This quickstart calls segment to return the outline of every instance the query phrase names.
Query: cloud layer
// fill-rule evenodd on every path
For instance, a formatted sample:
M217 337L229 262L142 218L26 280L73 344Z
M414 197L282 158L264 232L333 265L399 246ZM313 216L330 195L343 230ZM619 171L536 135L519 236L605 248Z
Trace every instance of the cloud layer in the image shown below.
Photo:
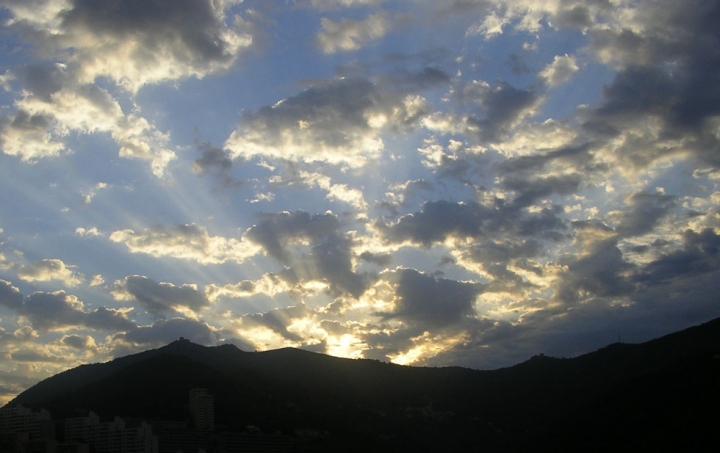
M335 355L418 365L509 366L541 352L559 356L579 355L617 340L642 341L720 316L716 298L720 260L720 46L718 1L479 0L475 1L387 2L381 0L235 1L5 0L0 88L0 376L3 401L45 376L75 365L157 347L181 336L203 344L234 343L247 350L292 346Z

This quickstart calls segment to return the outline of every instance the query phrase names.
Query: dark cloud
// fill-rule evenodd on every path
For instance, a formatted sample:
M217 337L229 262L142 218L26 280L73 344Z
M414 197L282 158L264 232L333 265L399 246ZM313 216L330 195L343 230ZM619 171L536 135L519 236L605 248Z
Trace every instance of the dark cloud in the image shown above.
M143 305L152 314L162 314L175 310L175 307L184 307L197 312L209 306L210 302L204 293L197 290L194 285L188 285L176 286L172 284L163 282L159 283L147 277L135 275L126 277L124 281L118 282L114 291L116 295L136 301Z
M261 245L269 255L281 262L287 263L290 257L287 246L300 239L306 239L316 242L335 235L340 226L337 216L330 214L318 214L312 215L303 211L299 211L292 213L286 212L278 214L259 214L260 223L250 228L246 234L247 238Z
M519 174L525 177L531 177L545 170L553 164L571 168L577 170L589 171L598 168L599 164L595 163L592 152L599 143L588 142L577 145L566 146L543 153L537 152L530 155L506 159L497 166L500 174L507 177L517 177Z
M360 260L375 264L382 267L389 265L392 261L392 254L378 254L366 251L366 252L361 253L358 257Z
M11 283L4 280L0 280L0 306L4 306L10 308L14 310L20 310L22 307L23 297L18 288L13 286Z
M558 25L579 28L590 26L592 23L592 17L589 8L580 4L576 4L569 8L560 10L556 16Z
M35 114L31 115L23 110L18 110L10 123L8 123L8 126L14 129L27 132L44 132L54 120L51 117L40 114Z
M22 362L51 363L67 363L67 358L59 356L55 356L50 354L45 351L41 351L30 349L26 349L11 353L11 358L13 361Z
M75 349L82 350L94 349L94 341L91 337L87 336L75 335L65 335L61 340L63 344L70 347Z
M456 203L443 200L425 203L421 211L401 217L395 224L387 225L379 221L376 225L389 243L396 243L410 241L421 244L427 247L438 242L442 242L449 237L470 238L477 238L482 236L509 235L533 236L537 235L555 239L560 239L558 231L566 228L565 223L560 216L564 209L559 206L545 208L533 213L524 213L514 204L505 204L504 200L496 200L495 205L490 207L474 202L464 202Z
M624 259L622 252L618 249L615 238L603 241L597 241L590 246L586 254L567 263L567 271L562 273L560 282L555 296L557 300L566 304L575 304L581 301L597 297L617 297L628 296L634 291L635 287L629 280L628 275L635 267Z
M537 341L528 337L534 329L526 323L512 323L507 321L484 318L465 321L465 340L458 344L422 361L421 366L464 366L477 369L495 369L514 365L528 359L533 353L546 352L542 349L537 350Z
M380 94L373 82L363 79L339 79L326 84L312 87L271 107L264 107L253 114L244 112L242 121L251 130L266 130L268 139L278 139L280 130L296 128L300 119L312 124L316 143L336 147L352 142L348 135L352 131L369 129L365 112L375 106L380 98Z
M482 292L482 286L478 284L460 282L452 280L435 278L411 269L400 269L385 277L397 283L397 297L393 312L382 314L387 319L398 318L430 328L440 328L461 322L464 318L474 315L475 311L473 306L475 298Z
M603 91L603 101L592 113L585 124L586 129L594 133L617 134L628 128L646 121L648 117L659 120L662 126L661 134L650 143L631 143L621 149L636 165L643 166L667 154L691 151L702 160L717 167L720 163L717 152L720 145L710 120L720 114L720 36L716 25L720 19L720 3L716 1L694 1L682 3L664 1L641 3L638 13L644 16L644 26L641 30L617 29L595 30L591 35L596 51L610 55L624 64L612 82ZM679 147L672 141L684 138L684 146Z
M9 372L4 370L0 370L0 396L5 396L8 401L18 394L34 385L38 383L38 378L34 376L28 376L21 372L14 370Z
M176 59L194 65L200 65L215 61L226 61L232 58L231 46L222 33L224 26L219 20L214 3L210 0L179 0L171 2L164 1L126 0L74 0L71 9L66 10L62 16L62 27L70 32L78 30L87 30L100 39L103 35L125 40L129 36L141 37L142 46L137 53L144 58L152 60L154 54L160 54L169 50L175 54Z
M473 255L484 262L507 262L514 259L521 258L529 258L539 256L541 249L540 244L534 240L524 240L526 241L508 242L500 242L490 241L473 246Z
M513 124L532 110L539 100L539 96L531 89L518 89L506 82L501 82L498 87L494 89L484 85L479 89L471 89L467 95L469 99L475 98L483 110L483 116L478 118L473 116L468 118L467 123L473 128L477 128L479 137L484 142L498 142Z
M536 236L558 242L567 237L561 232L567 229L566 223L561 216L564 212L564 208L558 204L551 207L542 209L538 212L531 215L523 215L519 219L515 219L517 223L512 223L513 218L506 222L500 223L498 228L507 228L511 224L510 231L524 237L531 236Z
M234 337L232 333L227 333L230 337L223 338L219 344L229 344L233 345L239 349L243 351L251 351L255 350L255 346L251 343L244 339ZM221 333L226 334L226 332L221 331Z
M399 75L389 78L382 79L385 85L391 85L401 92L407 92L412 93L417 91L431 89L439 86L448 85L452 78L444 71L435 67L426 67L421 70L413 72L403 72Z
M230 171L233 165L232 161L228 155L224 150L214 147L209 143L204 143L199 147L202 152L202 156L194 161L193 170L199 173L209 172L214 170L220 173Z
M351 244L349 240L337 238L339 240L329 241L313 247L312 258L319 274L328 280L331 285L331 291L338 295L347 293L356 298L360 297L364 292L368 284L366 276L364 276L354 273L352 269L352 255Z
M218 178L220 187L225 188L240 187L244 185L244 182L235 178L231 173L233 166L233 162L226 151L222 149L214 147L209 143L203 143L199 148L202 153L201 157L195 160L193 164L193 171L198 174L211 174Z
M421 72L410 75L407 79L412 85L422 89L427 88L446 83L450 81L450 76L445 72L437 68L429 67L425 67Z
M675 206L676 197L659 194L640 193L632 195L628 201L631 210L623 214L620 219L620 223L615 230L624 237L629 237L641 235L651 232L659 221L670 213Z
M100 330L123 331L133 328L134 324L121 312L103 307L90 311L84 311L81 302L76 298L61 291L51 293L37 292L27 296L20 313L28 319L35 329L55 329L69 327L85 327Z
M23 81L26 88L32 95L46 102L51 102L51 95L59 91L62 87L64 80L65 74L61 66L54 64L34 65L29 65L21 67L17 71L19 78Z
M543 249L537 240L531 240L505 241L497 241L487 240L474 244L467 249L466 256L471 260L482 264L485 271L494 277L494 281L488 285L487 291L511 291L515 288L527 285L520 276L508 268L512 265L537 272L526 260L542 255Z
M571 175L540 177L536 177L531 179L517 178L505 178L502 183L503 188L516 192L516 196L513 202L513 206L520 208L524 208L533 205L537 200L548 197L553 194L566 195L576 193L583 180L583 176L578 174L569 174Z
M598 117L604 117L615 118L632 117L638 114L648 114L665 115L669 106L668 101L678 96L678 86L668 73L659 68L650 66L631 66L617 74L611 85L605 86L603 90L604 102L595 112Z
M219 339L217 332L210 328L210 326L204 322L182 318L172 318L165 320L159 320L148 326L140 326L115 336L115 340L125 344L124 346L119 345L115 352L115 356L122 355L118 352L123 352L128 348L132 349L139 346L143 350L156 345L163 345L171 342L183 337L195 343L205 345L213 345L217 343Z
M368 283L368 277L354 273L352 266L352 241L340 233L341 224L337 216L328 213L311 215L303 210L294 213L268 214L260 214L261 222L248 230L245 237L263 246L269 255L283 263L291 265L295 275L300 281L325 280L330 286L330 290L334 295L349 294L358 298L365 290ZM290 247L303 240L309 241L311 253L294 254Z
M635 278L635 280L647 285L656 285L669 282L675 279L685 278L716 271L720 268L720 237L711 228L707 228L698 233L687 229L683 235L683 247L679 250L667 254L645 266Z
M480 234L482 223L493 215L492 210L474 202L464 203L456 203L444 200L434 202L427 202L423 207L422 211L401 217L396 224L387 226L381 223L378 224L388 242L400 242L408 240L428 246L436 242L442 242L449 236L453 235L463 237L475 237Z

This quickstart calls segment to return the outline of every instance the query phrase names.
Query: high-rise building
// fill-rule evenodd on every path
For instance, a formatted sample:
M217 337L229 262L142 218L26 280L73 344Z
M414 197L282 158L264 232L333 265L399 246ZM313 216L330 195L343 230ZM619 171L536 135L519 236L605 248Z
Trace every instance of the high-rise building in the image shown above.
M191 390L189 393L189 403L190 411L197 429L206 430L214 430L214 396L210 394L207 389L196 388Z
M21 405L15 406L7 406L0 408L0 431L4 431L16 433L28 433L30 439L49 439L54 437L54 431L50 413L42 408L39 412L35 412Z

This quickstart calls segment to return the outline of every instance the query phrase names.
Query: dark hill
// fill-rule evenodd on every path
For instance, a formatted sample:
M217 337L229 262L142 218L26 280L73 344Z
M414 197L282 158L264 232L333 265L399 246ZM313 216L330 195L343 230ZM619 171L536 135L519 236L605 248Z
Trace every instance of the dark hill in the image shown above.
M254 425L266 432L293 433L296 428L311 428L331 434L312 443L313 451L405 451L408 447L421 451L633 451L661 447L687 448L715 440L715 427L720 419L720 319L642 344L614 344L595 352L567 360L539 355L517 366L493 371L482 371L460 368L414 368L368 360L343 359L290 348L264 352L244 352L231 345L203 347L181 339L161 348L99 364L81 366L49 378L17 396L10 404L21 404L36 409L47 408L56 419L93 411L106 418L116 415L181 421L187 417L187 394L191 388L207 388L215 397L216 421L232 430Z

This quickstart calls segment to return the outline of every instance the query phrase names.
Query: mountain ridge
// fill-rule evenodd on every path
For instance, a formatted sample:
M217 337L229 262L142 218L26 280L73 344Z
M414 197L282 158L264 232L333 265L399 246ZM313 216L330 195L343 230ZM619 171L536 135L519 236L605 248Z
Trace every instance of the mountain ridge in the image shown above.
M667 424L675 420L696 438L703 436L684 419L697 420L696 426L705 426L700 418L718 421L712 404L720 402L720 318L640 344L615 343L575 358L557 358L539 355L511 367L494 370L477 370L460 367L411 367L365 359L347 359L291 348L249 353L229 344L207 347L180 338L166 346L98 364L84 365L46 379L17 396L10 404L22 404L33 409L46 408L55 416L73 416L91 410L105 417L116 415L162 419L186 418L187 391L197 387L207 388L215 395L217 419L222 426L241 427L252 424L271 431L289 432L304 424L335 433L335 439L351 439L373 449L401 440L427 446L452 436L459 450L478 444L490 451L524 451L540 439L543 445L570 450L582 445L585 451L623 450L624 446L594 435L596 425L635 446L656 437L670 443L666 433L656 431L654 424L667 430ZM630 434L620 421L629 424L635 418L655 421L643 424L638 435ZM582 439L595 437L595 450ZM571 426L575 436L564 433Z

